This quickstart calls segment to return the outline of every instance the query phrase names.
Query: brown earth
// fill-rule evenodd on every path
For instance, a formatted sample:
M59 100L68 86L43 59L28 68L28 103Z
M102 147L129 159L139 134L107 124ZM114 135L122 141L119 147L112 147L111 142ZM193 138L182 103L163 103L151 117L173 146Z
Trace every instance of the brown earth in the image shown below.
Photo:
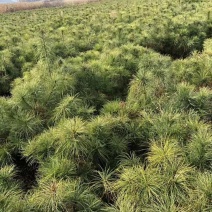
M37 9L45 7L49 7L64 6L74 4L80 4L99 1L101 0L62 0L64 1L46 2L39 1L37 2L21 2L9 4L0 4L0 13L14 12L24 10L28 10Z

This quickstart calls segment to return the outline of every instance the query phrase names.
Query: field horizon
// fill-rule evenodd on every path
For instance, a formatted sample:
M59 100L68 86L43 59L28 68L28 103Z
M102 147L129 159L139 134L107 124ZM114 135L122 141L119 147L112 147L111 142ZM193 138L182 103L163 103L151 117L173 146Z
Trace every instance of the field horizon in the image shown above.
M25 2L15 2L11 1L10 3L0 3L0 14L11 12L14 12L26 10L31 10L44 8L53 7L57 7L66 6L74 4L83 4L98 1L102 1L100 0L65 0L59 1L59 0L57 1L45 1Z

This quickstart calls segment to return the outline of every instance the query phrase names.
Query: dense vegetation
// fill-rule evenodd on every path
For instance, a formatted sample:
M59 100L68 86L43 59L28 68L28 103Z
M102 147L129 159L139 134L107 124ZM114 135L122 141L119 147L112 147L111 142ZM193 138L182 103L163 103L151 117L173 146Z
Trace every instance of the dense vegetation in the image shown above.
M208 0L165 0L161 1L131 0L109 0L101 2L63 8L45 9L0 15L0 183L0 212L23 212L27 211L44 212L68 211L147 212L212 212L212 36L212 2Z

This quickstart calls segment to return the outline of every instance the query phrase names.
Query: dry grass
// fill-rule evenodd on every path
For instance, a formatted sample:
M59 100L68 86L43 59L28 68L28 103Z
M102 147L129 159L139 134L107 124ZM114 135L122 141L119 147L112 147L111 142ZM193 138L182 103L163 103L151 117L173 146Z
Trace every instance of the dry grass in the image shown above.
M37 2L30 2L32 3L27 2L23 2L8 4L0 4L0 13L14 12L24 10L30 10L37 9L45 7L50 7L63 6L73 4L80 4L99 1L101 0L62 0L64 1L46 2L39 1Z

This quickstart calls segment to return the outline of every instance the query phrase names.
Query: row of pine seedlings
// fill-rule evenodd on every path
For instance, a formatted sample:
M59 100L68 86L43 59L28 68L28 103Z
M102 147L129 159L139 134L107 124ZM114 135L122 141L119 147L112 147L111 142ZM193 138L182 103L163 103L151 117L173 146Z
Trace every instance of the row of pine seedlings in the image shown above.
M212 212L212 2L208 0L165 0L161 1L131 0L107 0L86 4L11 13L0 15L0 212L147 212Z

